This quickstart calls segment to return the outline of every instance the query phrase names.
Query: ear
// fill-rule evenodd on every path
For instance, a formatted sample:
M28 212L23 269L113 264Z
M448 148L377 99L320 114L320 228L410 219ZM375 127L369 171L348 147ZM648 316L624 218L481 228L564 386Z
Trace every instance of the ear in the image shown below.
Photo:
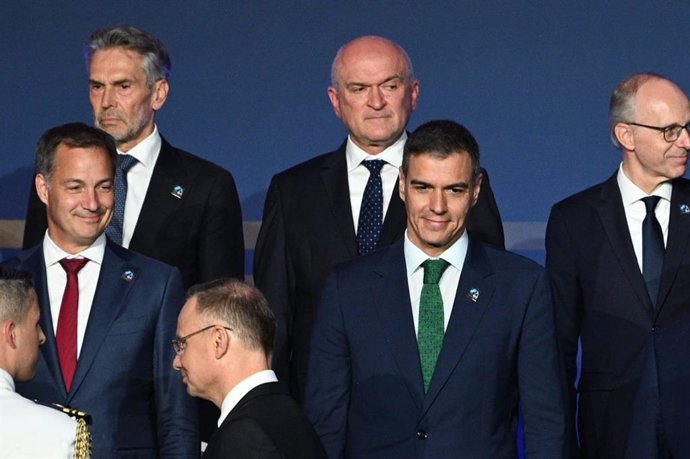
M328 86L328 95L336 116L341 119L340 104L338 93L338 90L332 86Z
M473 207L477 202L483 180L483 174L480 173L475 182L473 189L473 193L472 202L471 206Z
M411 85L411 109L413 112L416 108L419 94L419 84L418 80L414 80Z
M0 340L11 349L17 349L15 331L16 327L16 323L11 320L5 320L0 327Z
M230 345L230 339L229 331L221 327L217 327L213 329L212 335L214 355L217 360L221 358L228 353Z
M614 135L623 149L630 151L634 151L635 147L634 137L632 128L629 124L623 123L619 123L614 126Z
M399 169L399 196L402 201L405 202L405 176L401 166Z
M38 196L41 201L45 204L47 204L48 198L48 190L49 188L48 183L48 179L42 174L38 173L35 177L35 185Z
M164 104L166 102L169 91L169 82L165 79L161 79L154 84L152 98L152 108L156 111L160 109Z

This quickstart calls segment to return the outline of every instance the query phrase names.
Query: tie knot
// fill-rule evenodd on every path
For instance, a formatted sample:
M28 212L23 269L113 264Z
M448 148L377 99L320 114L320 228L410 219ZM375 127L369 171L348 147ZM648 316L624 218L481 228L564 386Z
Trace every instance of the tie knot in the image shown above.
M126 174L132 166L138 162L136 158L130 155L126 154L118 154L118 167Z
M648 196L646 197L641 199L644 203L646 208L646 212L648 213L652 213L654 212L657 205L661 198L660 196Z
M442 259L427 259L422 265L424 268L424 275L423 284L438 284L441 277L443 273L449 265L449 263Z
M370 174L376 174L376 175L380 174L380 172L384 164L386 164L387 163L383 160L377 159L374 160L362 161L362 165L367 168L370 172Z
M64 258L59 261L60 264L67 273L78 273L84 266L89 260L85 258L74 258L70 259Z

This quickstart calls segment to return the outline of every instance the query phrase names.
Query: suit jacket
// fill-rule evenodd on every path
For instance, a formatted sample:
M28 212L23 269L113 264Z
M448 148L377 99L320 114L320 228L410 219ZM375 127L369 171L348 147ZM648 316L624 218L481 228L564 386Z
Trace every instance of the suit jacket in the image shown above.
M254 282L267 298L278 320L278 328L274 349L273 368L281 381L289 382L293 396L301 402L304 394L310 336L316 308L327 277L335 264L358 257L348 184L344 142L338 150L312 159L274 176L267 193L262 224L255 251L254 264ZM489 182L488 176L484 170L484 179L478 202L470 213L468 228L478 238L499 247L504 248L504 237L499 212ZM396 184L385 218L378 246L386 247L403 236L406 225L406 212Z
M228 415L211 439L202 459L225 459L229 458L250 459L325 459L326 455L316 433L304 414L289 394L287 388L280 383L274 382L259 385L246 394Z
M158 260L180 268L185 288L194 284L224 277L244 278L244 247L241 208L234 181L230 173L216 165L170 145L166 140L162 138L162 145L130 244L128 248ZM41 242L47 227L45 207L38 197L32 183L24 233L23 246L25 250ZM184 191L179 198L171 193L174 187L180 185Z
M46 336L46 343L41 347L36 376L31 382L17 385L17 392L28 398L75 407L90 414L93 420L91 428L94 458L199 457L199 445L196 403L188 395L179 375L172 367L174 353L171 342L175 335L177 316L184 302L184 294L179 273L176 269L130 251L108 240L71 391L66 391L59 362L48 293L42 245L24 252L6 264L32 273L41 310L40 324Z
M454 304L429 390L425 393L409 295L403 241L365 257L336 267L325 287L312 339L305 409L331 458L517 458L517 432L518 402L524 417L526 457L559 458L564 456L565 410L548 279L540 265L516 255L491 248L471 239ZM473 288L479 292L474 302L469 293Z
M576 392L578 338L582 349L581 374L577 390L579 394L579 433L583 456L593 458L656 457L657 417L660 418L666 443L676 457L690 457L690 414L690 366L687 361L687 353L690 348L690 249L690 182L684 179L673 180L667 244L663 270L656 309L652 304L636 259L627 224L620 191L614 174L609 180L566 199L553 207L547 229L547 267L552 283L561 350L564 356L570 395L570 410L574 412Z

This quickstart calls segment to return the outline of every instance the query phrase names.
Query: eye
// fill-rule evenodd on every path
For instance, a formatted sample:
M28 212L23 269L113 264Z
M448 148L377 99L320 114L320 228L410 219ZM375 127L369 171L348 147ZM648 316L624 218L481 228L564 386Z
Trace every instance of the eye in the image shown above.
M355 85L350 88L351 92L355 94L361 94L365 92L366 88L366 86L359 85Z
M393 92L397 90L399 88L399 84L397 83L388 83L383 86L383 89L389 92Z
M93 92L97 92L102 90L103 89L103 85L99 83L90 83L90 91Z

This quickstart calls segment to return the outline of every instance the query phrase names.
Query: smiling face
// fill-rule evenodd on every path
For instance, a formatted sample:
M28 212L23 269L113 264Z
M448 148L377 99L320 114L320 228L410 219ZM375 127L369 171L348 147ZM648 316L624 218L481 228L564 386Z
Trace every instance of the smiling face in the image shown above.
M405 203L407 214L407 234L410 241L431 257L439 256L463 235L467 215L476 202L481 184L481 177L472 183L472 162L468 153L460 152L451 154L445 158L439 158L426 153L410 155L408 170L406 176L401 170L399 182L400 196Z
M401 136L416 105L419 88L418 81L412 80L405 56L400 48L390 41L376 37L364 37L349 43L341 52L335 65L337 85L329 87L328 94L335 112L345 125L353 142L369 154L378 154L393 143Z
M126 152L136 145L153 132L155 111L162 107L167 97L168 83L164 79L154 82L150 88L142 64L142 56L136 52L123 48L116 47L97 51L91 57L89 81L90 87L89 96L94 114L96 126L106 131L114 137L120 150Z
M667 142L661 131L620 122L614 129L623 152L623 168L626 176L645 192L650 193L661 183L684 175L686 170L690 145L690 135L684 128L679 138L673 142ZM684 93L672 82L657 77L646 82L638 89L635 100L634 122L654 126L663 127L675 124L684 125L690 121L690 103Z
M113 170L110 157L106 151L96 147L86 148L72 148L63 143L57 147L52 174L48 177L38 173L35 180L38 196L47 207L48 233L55 244L68 253L75 254L89 247L105 229L111 219L114 205L113 186Z

